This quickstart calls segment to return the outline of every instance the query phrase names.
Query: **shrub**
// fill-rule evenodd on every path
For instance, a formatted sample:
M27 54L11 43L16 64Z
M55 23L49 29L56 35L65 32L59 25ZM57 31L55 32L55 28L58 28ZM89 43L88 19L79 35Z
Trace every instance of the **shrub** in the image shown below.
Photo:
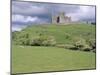
M89 45L85 45L83 49L83 51L91 51L91 47Z
M74 44L75 49L77 49L81 50L85 47L86 43L84 39L80 38L77 40L76 41Z
M41 46L42 44L43 39L39 37L35 37L30 41L30 45L33 46Z
M54 38L49 37L41 43L45 46L55 46L56 42Z
M29 34L25 33L21 35L20 33L20 35L15 37L14 42L14 44L19 45L30 45L30 41Z
M42 35L44 36L38 36L32 39L31 44L33 46L53 46L57 43L56 42L53 36L46 36Z
M24 40L22 45L30 45L30 40L28 39L26 39Z
M96 53L96 49L93 49L92 52Z
M95 41L91 40L92 41L88 40L88 43L85 39L81 38L78 38L73 45L74 45L73 49L84 51L93 51L94 48L95 50Z
M87 41L92 49L96 49L96 40L94 39L91 39L87 40Z
M74 42L73 46L74 45L73 49L85 51L91 51L92 48L90 46L86 41L85 39L81 38L75 38Z
M39 33L39 35L32 38L31 39L28 33L24 33L22 34L18 34L20 35L14 38L14 42L13 43L17 45L25 45L38 46L54 46L56 43L55 38L53 36L49 36L43 33ZM15 34L14 33L14 35L15 35Z

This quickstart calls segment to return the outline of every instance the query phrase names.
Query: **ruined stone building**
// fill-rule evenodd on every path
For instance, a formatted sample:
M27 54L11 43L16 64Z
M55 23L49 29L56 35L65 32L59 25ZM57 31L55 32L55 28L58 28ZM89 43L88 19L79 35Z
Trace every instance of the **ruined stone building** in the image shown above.
M67 23L71 22L71 17L67 16L66 17L64 12L62 12L57 15L53 15L52 18L52 23Z

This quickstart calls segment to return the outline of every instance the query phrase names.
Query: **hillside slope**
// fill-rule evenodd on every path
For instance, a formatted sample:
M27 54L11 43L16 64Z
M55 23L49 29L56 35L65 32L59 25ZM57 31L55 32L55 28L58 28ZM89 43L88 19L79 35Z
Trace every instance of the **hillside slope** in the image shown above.
M70 25L33 25L26 28L19 32L14 33L16 34L13 33L13 34L15 38L16 39L17 39L25 34L29 34L31 38L35 36L37 36L41 34L50 36L54 36L58 44L59 43L71 43L75 42L73 40L76 38L82 38L87 40L90 39L95 39L95 25L81 24L76 24L78 25L72 24L68 24Z
M91 43L94 48L92 49L88 48L86 43L86 41L90 40L91 39L95 39L95 25L79 24L71 24L69 25L33 25L26 28L21 31L17 32L13 32L12 35L12 72L13 74L20 73L37 72L42 72L57 71L74 70L92 69L95 69L96 67L96 55L93 51L95 50L95 41L94 41ZM55 46L51 46L31 45L24 45L19 43L25 41L26 41L35 37L42 37L38 39L36 39L34 40L39 42L37 43L41 43L41 38L48 38L49 35L49 37L53 36L56 41L56 45ZM66 45L67 44L67 47L71 45L75 44L76 47L82 47L86 46L87 48L85 49L86 51L80 51L81 49L74 50L71 48L66 48L66 46L65 47L62 45ZM43 43L45 41L44 39ZM88 49L90 51L87 51ZM47 39L46 41L48 41ZM59 46L60 44L60 48Z

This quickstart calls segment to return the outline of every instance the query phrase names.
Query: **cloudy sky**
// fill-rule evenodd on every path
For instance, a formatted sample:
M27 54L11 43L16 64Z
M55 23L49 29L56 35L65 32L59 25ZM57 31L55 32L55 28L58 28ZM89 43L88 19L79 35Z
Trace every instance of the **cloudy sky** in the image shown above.
M66 17L67 15L72 17L72 21L95 21L95 7L93 6L89 6L75 5L61 4L57 4L43 3L29 2L13 1L12 2L12 29L13 31L18 30L22 30L20 29L24 28L29 25L40 24L51 23L51 15L54 15L59 13L60 12L64 12L66 13Z

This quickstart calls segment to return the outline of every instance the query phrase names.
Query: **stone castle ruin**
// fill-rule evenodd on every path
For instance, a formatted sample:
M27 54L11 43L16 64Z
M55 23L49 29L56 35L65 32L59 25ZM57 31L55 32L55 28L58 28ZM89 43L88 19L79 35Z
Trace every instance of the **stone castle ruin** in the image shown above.
M73 23L81 24L85 23L86 24L90 24L95 25L96 23L97 22L87 21L72 21L72 17L70 16L66 16L64 12L60 12L59 14L53 15L52 16L51 20L52 18L52 22L50 23L55 24L62 24L60 23L65 24L75 24Z
M66 13L62 12L57 15L52 16L52 23L70 23L71 21L71 17L69 16L65 16L65 14Z

